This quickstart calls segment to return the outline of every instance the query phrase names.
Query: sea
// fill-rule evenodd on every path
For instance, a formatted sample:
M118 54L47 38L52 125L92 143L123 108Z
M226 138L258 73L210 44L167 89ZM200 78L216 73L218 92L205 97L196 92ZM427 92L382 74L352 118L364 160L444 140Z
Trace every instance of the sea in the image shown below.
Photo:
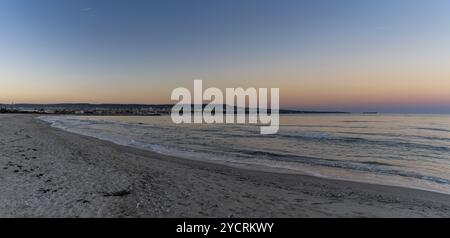
M268 135L260 135L260 125L250 124L174 124L169 116L40 116L41 120L48 122L54 127L71 132L112 142L121 145L133 147L180 158L224 164L228 166L285 173L296 173L326 178L413 188L450 194L450 115L376 114L293 114L280 116L280 128L278 134Z

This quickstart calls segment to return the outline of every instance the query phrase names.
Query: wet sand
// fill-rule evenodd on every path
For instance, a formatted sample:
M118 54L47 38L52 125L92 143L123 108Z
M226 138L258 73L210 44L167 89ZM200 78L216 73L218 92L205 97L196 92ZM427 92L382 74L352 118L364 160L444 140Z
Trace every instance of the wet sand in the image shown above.
M300 175L293 175L241 169L203 162L186 160L122 146L56 129L30 115L1 114L0 122L0 217L450 217L450 195L411 189L326 179Z

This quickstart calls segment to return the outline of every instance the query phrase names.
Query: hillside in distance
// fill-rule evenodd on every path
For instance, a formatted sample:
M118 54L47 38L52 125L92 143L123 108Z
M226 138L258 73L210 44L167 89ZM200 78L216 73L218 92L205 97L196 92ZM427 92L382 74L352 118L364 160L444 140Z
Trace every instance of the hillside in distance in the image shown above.
M170 114L173 104L100 104L78 103L61 103L57 104L0 104L0 113L30 113L53 114L68 114L91 115L157 115ZM332 113L347 113L349 112L335 111L308 111L296 110L280 109L279 114L309 114ZM223 105L224 111L226 111L226 105ZM233 107L237 112L237 106ZM249 112L248 107L244 111ZM271 112L270 108L267 112ZM206 103L202 106L205 107Z

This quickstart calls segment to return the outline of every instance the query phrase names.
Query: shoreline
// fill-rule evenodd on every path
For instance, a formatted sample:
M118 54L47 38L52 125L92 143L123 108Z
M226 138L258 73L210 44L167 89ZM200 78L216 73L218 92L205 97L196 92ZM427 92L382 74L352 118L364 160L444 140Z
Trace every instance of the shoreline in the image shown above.
M0 167L4 172L0 177L2 184L0 188L0 217L205 217L446 217L450 216L450 196L446 194L407 188L330 179L297 174L289 174L240 168L209 162L178 158L136 148L118 145L110 142L57 129L31 115L5 114L0 116L0 129L4 132L0 137L2 152L0 159Z
M401 184L399 181L393 182L386 178L382 178L374 176L370 177L371 175L364 172L359 172L358 177L348 178L341 176L339 177L335 171L329 171L335 168L326 168L319 172L317 170L313 165L308 165L306 164L301 167L278 166L273 164L249 162L218 160L211 160L204 158L204 155L189 156L179 153L172 153L168 151L162 152L154 151L151 149L145 147L147 146L132 145L125 143L121 143L116 140L110 139L100 138L96 136L74 131L63 127L53 126L52 120L48 121L41 119L41 116L45 117L48 115L41 115L36 118L52 127L69 133L73 133L84 136L90 137L122 146L129 147L139 150L145 151L156 154L184 160L196 161L202 163L207 163L230 167L239 169L280 174L289 174L309 176L324 179L343 181L360 183L413 189L450 195L450 191L446 188L438 187L433 188L428 185L417 183L405 183ZM299 158L310 159L315 157L306 157L298 156ZM98 118L103 116L94 116ZM75 115L67 115L71 117ZM284 163L290 163L285 161Z

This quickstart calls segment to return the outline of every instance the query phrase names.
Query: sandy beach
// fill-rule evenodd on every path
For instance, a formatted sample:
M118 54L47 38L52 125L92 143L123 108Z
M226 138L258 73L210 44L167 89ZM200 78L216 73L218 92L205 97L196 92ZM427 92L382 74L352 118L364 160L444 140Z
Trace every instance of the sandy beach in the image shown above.
M54 128L30 115L2 114L0 120L0 217L450 217L450 195L404 188L325 179L307 176L283 174L240 169L209 163L176 158L118 145L92 138L70 133Z

